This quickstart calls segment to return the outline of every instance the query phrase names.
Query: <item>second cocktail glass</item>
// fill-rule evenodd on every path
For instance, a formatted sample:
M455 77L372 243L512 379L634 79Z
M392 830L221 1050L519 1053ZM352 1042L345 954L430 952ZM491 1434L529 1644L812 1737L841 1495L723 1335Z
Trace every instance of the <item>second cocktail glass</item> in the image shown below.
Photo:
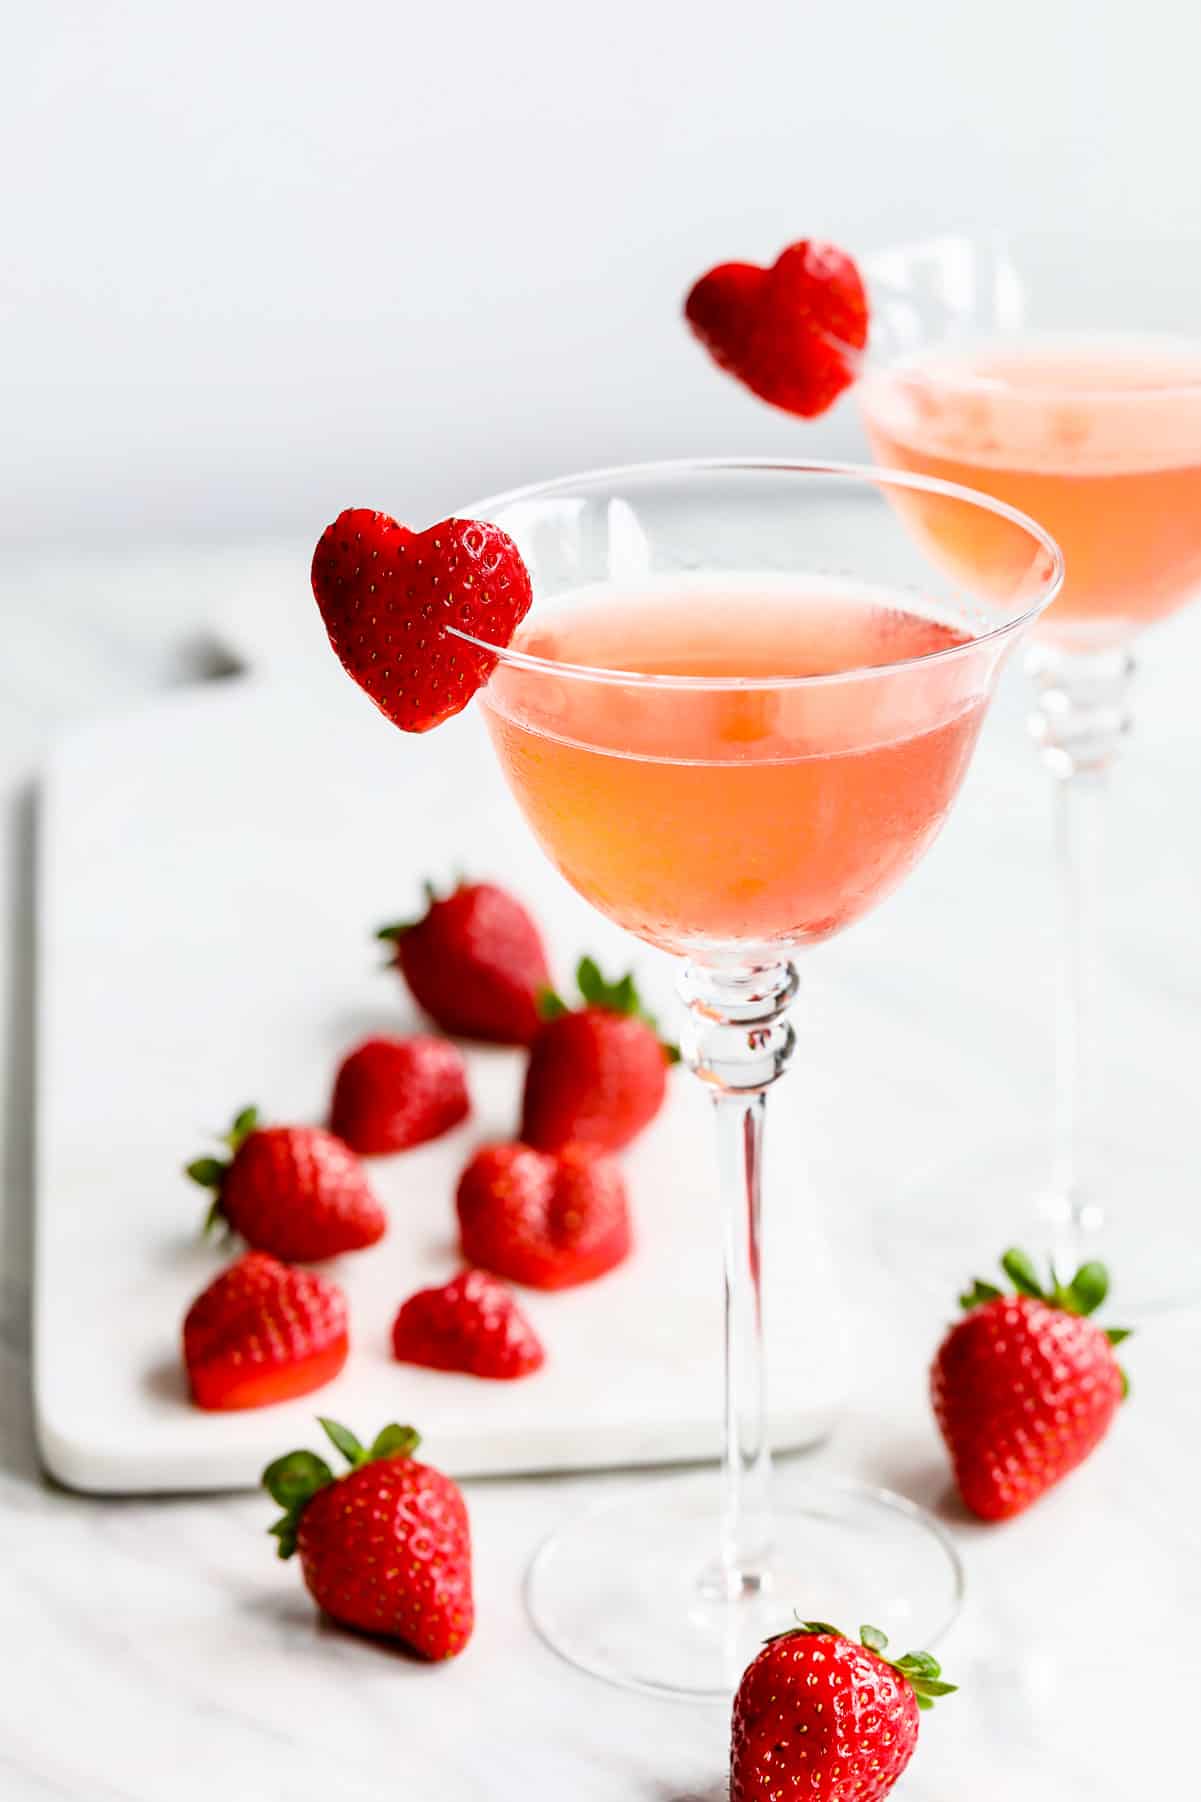
M853 1624L869 1618L915 1646L936 1638L958 1606L959 1564L939 1527L905 1499L861 1485L823 1480L795 1461L772 1490L764 1408L761 1171L765 1096L793 1049L787 1011L798 984L792 956L847 926L900 881L936 836L959 787L999 671L1015 640L1058 590L1062 565L1052 540L1018 512L959 487L886 472L812 464L690 462L600 472L489 500L473 510L513 535L531 571L536 604L481 695L490 734L508 784L547 854L585 899L642 939L685 959L679 985L687 1013L684 1055L715 1101L724 1234L726 1367L722 1490L708 1474L643 1480L634 1495L569 1523L537 1556L528 1595L536 1625L563 1656L605 1678L664 1694L727 1696L761 1640L801 1611ZM919 494L951 523L986 514L993 552L973 583L948 578L908 535L895 501Z
M1194 1215L1195 1154L1174 1152L1174 1133L1126 1122L1126 1098L1103 1083L1112 1059L1095 999L1100 962L1097 923L1109 779L1130 722L1131 644L1140 633L1201 595L1201 348L1194 297L1201 268L1201 242L1105 242L1019 234L981 238L947 237L884 252L866 264L873 304L873 346L857 392L874 454L892 466L971 485L1034 515L1058 540L1067 562L1063 593L1040 625L1029 658L1037 698L1031 726L1055 790L1060 929L1056 1093L1051 1147L1015 1135L929 1173L901 1221L883 1219L878 1240L906 1270L945 1284L981 1267L997 1228L1066 1271L1095 1258L1109 1264L1125 1312L1193 1301L1201 1291L1201 1241ZM950 522L913 496L904 511L931 554L969 575L992 558L987 518Z

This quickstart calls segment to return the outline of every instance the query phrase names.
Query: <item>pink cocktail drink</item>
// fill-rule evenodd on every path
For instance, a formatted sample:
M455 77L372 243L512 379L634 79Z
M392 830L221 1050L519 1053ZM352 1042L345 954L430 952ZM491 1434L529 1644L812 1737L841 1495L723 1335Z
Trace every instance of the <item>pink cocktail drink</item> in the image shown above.
M1090 646L1123 641L1134 631L1170 614L1201 590L1201 348L1166 339L1082 335L1076 338L997 338L970 350L943 346L873 369L862 384L860 399L873 451L882 463L978 488L1031 515L1053 534L1065 555L1066 579L1060 596L1041 624L1044 635ZM1000 522L986 513L948 512L918 493L900 497L911 520L950 561L969 574L987 569L996 552Z
M1055 1082L1047 1138L1009 1133L983 1157L975 1134L940 1177L924 1177L924 1201L912 1197L904 1230L883 1219L876 1241L905 1267L946 1277L976 1262L1001 1214L1015 1242L1052 1253L1060 1269L1102 1261L1119 1277L1126 1310L1169 1305L1201 1294L1201 1269L1191 1215L1176 1199L1188 1193L1193 1159L1187 1136L1174 1148L1156 1097L1154 1133L1140 1126L1137 1084L1104 1094L1104 1041L1096 1009L1101 944L1097 935L1108 778L1131 726L1133 640L1201 596L1201 341L1195 302L1201 245L1186 232L1115 242L1060 233L941 238L888 251L876 261L874 343L857 392L872 451L883 461L923 476L955 480L1028 513L1058 540L1066 560L1063 589L1038 622L1030 662L1036 701L1030 727L1054 785L1060 940ZM938 495L897 489L893 502L918 544L951 579L988 588L997 550L997 516L946 509Z
M638 592L595 590L563 599L530 619L512 647L560 665L613 672L608 680L528 676L515 662L498 669L485 695L488 725L505 774L541 844L569 881L602 912L645 939L678 952L729 945L794 946L824 939L860 915L898 882L936 834L960 784L987 700L984 668L937 654L968 643L970 633L901 595L824 580L696 583L681 576L670 586ZM905 682L890 680L888 666L908 664ZM652 696L639 677L659 678Z

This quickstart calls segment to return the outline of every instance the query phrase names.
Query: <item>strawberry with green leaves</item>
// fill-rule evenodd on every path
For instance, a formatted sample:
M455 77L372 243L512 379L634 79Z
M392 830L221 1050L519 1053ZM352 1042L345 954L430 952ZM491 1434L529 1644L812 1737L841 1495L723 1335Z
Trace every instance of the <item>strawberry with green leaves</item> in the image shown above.
M886 1656L888 1640L877 1628L862 1626L858 1643L824 1622L805 1622L769 1640L742 1676L733 1706L729 1802L779 1802L786 1797L824 1797L826 1802L881 1802L908 1766L918 1741L919 1714L956 1688L942 1680L940 1664L927 1652L909 1653L894 1662Z
M520 1138L542 1151L558 1151L571 1144L596 1152L614 1152L632 1141L656 1116L665 1098L667 1068L680 1057L676 1048L661 1041L655 1020L643 1009L632 974L608 983L593 959L582 958L576 978L584 1005L571 1011L557 995L548 992L542 999L543 1020L532 1041L524 1089Z
M285 1512L271 1528L283 1560L299 1554L304 1581L318 1607L343 1626L400 1642L430 1661L454 1658L466 1647L474 1625L470 1532L466 1505L457 1484L437 1470L414 1459L420 1437L410 1426L387 1425L367 1448L347 1428L323 1417L319 1424L350 1470L337 1477L323 1457L301 1449L273 1462L263 1473L262 1485Z
M418 1004L445 1033L491 1042L526 1046L533 1037L539 1023L538 999L551 984L541 932L527 910L515 897L495 884L461 881L443 898L426 883L427 909L420 919L382 927L376 936L393 947L396 964Z
M230 1157L203 1156L186 1166L186 1175L215 1194L206 1222L210 1229L223 1225L255 1248L287 1262L314 1262L370 1246L384 1236L388 1220L355 1153L335 1134L313 1126L260 1126L257 1108L247 1107L238 1114L224 1142Z
M1086 1262L1066 1285L1053 1272L1044 1287L1030 1258L1012 1249L1000 1260L1014 1292L978 1280L960 1299L965 1315L943 1339L930 1374L933 1406L965 1505L985 1520L1000 1520L1019 1514L1084 1461L1106 1435L1128 1386L1114 1348L1130 1335L1124 1328L1103 1329L1091 1317L1106 1300L1110 1280L1103 1264Z

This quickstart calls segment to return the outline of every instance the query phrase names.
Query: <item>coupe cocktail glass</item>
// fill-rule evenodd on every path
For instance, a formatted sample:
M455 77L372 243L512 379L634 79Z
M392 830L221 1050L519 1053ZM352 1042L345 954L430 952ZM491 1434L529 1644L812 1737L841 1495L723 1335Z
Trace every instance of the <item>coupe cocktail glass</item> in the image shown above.
M908 1644L927 1643L944 1627L959 1601L959 1565L938 1526L902 1498L860 1485L824 1481L794 1462L770 1495L764 1407L760 1182L765 1095L793 1048L786 1013L798 985L792 955L847 926L901 880L935 836L959 787L999 669L1015 640L1057 591L1062 566L1048 535L1008 507L945 483L851 467L750 462L661 464L595 473L488 500L475 509L514 536L531 570L536 605L481 695L489 732L511 789L548 856L587 900L644 940L684 957L685 1057L715 1101L724 1228L726 1369L723 1488L706 1475L644 1480L632 1496L568 1524L537 1555L527 1590L535 1624L564 1657L611 1680L667 1694L726 1696L760 1641L801 1611L851 1623L878 1618ZM953 520L983 512L994 526L989 566L970 583L948 578L905 530L895 497L922 494Z
M1053 1256L1063 1269L1094 1257L1112 1266L1126 1311L1194 1299L1201 1291L1201 1244L1191 1199L1197 1170L1174 1169L1170 1151L1148 1134L1124 1131L1121 1097L1101 1095L1101 1039L1094 1005L1099 854L1110 770L1129 722L1132 639L1201 592L1201 345L1195 305L1201 246L1076 243L1062 237L979 241L951 238L884 253L870 265L877 339L858 393L874 454L892 466L969 484L1031 514L1054 535L1067 560L1064 590L1039 627L1028 659L1036 690L1033 732L1055 784L1061 920L1056 1101L1049 1168L1036 1168L1036 1149L1017 1135L1004 1147L986 1147L932 1179L904 1218L884 1223L883 1242L908 1262L904 1238L930 1275L961 1279L993 1256L996 1232ZM968 580L992 558L988 519L952 521L929 510L915 493L903 510L929 552Z

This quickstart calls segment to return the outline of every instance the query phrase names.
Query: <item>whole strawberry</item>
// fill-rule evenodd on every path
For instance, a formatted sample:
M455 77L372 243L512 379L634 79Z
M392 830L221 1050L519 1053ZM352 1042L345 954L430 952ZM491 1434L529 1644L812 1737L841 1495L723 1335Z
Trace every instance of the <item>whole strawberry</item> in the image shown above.
M910 1763L918 1738L919 1712L956 1687L942 1681L939 1663L928 1653L911 1653L894 1662L886 1659L887 1638L875 1628L862 1627L859 1645L825 1623L807 1622L768 1641L743 1675L733 1705L729 1802L778 1802L785 1797L824 1797L826 1802L881 1802Z
M385 1426L369 1449L339 1423L322 1418L321 1427L351 1468L338 1479L323 1458L300 1449L274 1462L263 1472L263 1487L286 1512L272 1527L281 1559L299 1553L304 1580L316 1604L337 1622L364 1632L398 1640L429 1661L456 1657L468 1643L474 1623L469 1522L465 1502L456 1484L437 1470L414 1461L420 1437L411 1427Z
M507 646L532 601L529 575L511 538L491 523L451 518L417 534L384 513L348 508L323 533L313 557L311 585L332 646L344 668L390 720L406 731L423 732L461 711L491 673L497 659L487 651L447 631L448 627L491 645Z
M394 1356L398 1361L490 1379L511 1380L533 1373L545 1363L545 1351L534 1330L505 1286L481 1269L463 1271L444 1286L420 1290L403 1303L394 1322L392 1338Z
M395 960L419 1006L447 1033L504 1044L528 1044L537 1030L539 997L551 986L546 956L539 930L523 905L503 889L488 883L462 883L441 900L427 883L428 908L421 920L383 927L376 936L395 946Z
M257 1407L291 1399L319 1388L339 1373L348 1356L348 1319L345 1298L335 1283L314 1272L294 1269L265 1254L248 1252L219 1276L192 1302L183 1325L183 1353L192 1399L201 1409L226 1411Z
M574 1145L557 1154L542 1153L524 1144L504 1143L482 1147L460 1177L456 1200L462 1251L467 1261L519 1283L542 1289L560 1289L596 1279L623 1261L631 1249L632 1236L625 1182L616 1164Z
M1086 1459L1106 1433L1128 1385L1113 1348L1128 1336L1126 1329L1103 1330L1088 1317L1104 1302L1110 1284L1104 1266L1086 1262L1066 1286L1053 1275L1048 1289L1042 1287L1029 1257L1011 1249L1001 1261L1017 1292L1011 1295L978 1280L960 1301L967 1314L943 1339L930 1373L933 1406L965 1505L985 1520L1000 1520L1020 1513Z
M332 1097L330 1123L332 1132L361 1156L393 1154L442 1135L465 1119L470 1109L464 1061L456 1047L439 1038L420 1035L404 1039L379 1036L366 1040L347 1055L337 1073Z
M854 380L868 337L868 307L862 281L852 259L832 245L805 239L786 248L769 269L743 262L719 265L698 280L686 298L685 315L690 327L718 365L771 405L806 418L824 413Z
M224 1142L232 1155L226 1160L205 1156L186 1165L186 1172L196 1183L216 1191L206 1224L211 1228L223 1224L253 1247L286 1261L318 1261L371 1245L384 1235L388 1221L354 1152L335 1134L313 1126L258 1126L258 1111L252 1107L241 1110Z
M608 984L593 959L585 957L578 966L577 981L585 1006L570 1012L555 994L543 995L544 1017L532 1041L525 1082L520 1137L541 1150L558 1150L572 1143L603 1152L614 1152L629 1143L656 1116L665 1098L667 1065L679 1059L677 1049L660 1041L655 1021L643 1010L631 975Z

